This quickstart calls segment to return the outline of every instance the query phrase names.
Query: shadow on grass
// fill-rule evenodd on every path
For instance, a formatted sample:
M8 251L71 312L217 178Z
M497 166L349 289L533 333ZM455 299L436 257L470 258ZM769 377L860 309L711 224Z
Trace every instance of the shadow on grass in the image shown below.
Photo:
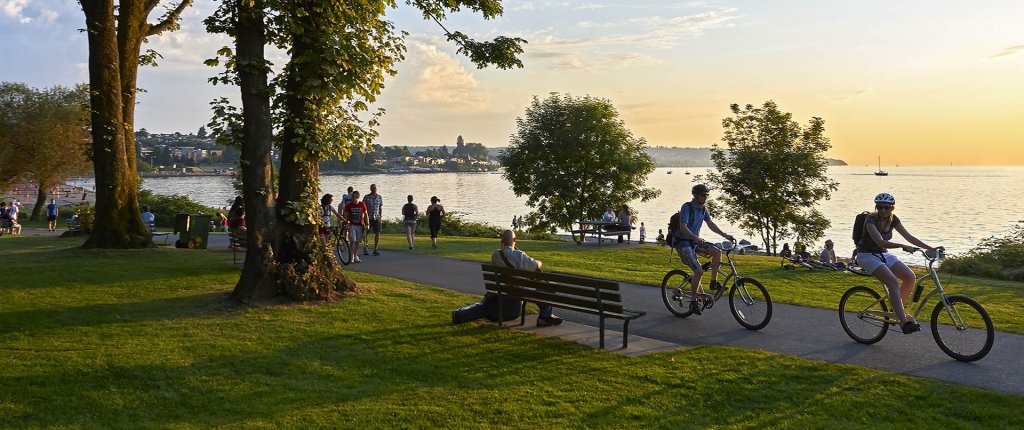
M0 334L20 333L27 335L38 335L45 331L60 330L77 327L96 327L104 325L134 323L145 321L172 320L212 315L232 315L245 308L227 300L227 291L190 296L140 302L107 304L95 304L72 307L64 306L4 312L0 312Z

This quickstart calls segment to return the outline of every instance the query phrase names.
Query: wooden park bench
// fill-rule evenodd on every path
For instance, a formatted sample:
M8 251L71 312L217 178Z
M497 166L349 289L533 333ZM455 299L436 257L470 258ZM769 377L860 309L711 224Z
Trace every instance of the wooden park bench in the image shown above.
M605 348L605 319L610 318L623 320L623 349L628 346L628 325L631 320L644 316L647 312L624 309L619 284L615 282L564 274L520 270L486 264L481 264L486 291L499 294L499 306L498 315L504 315L501 305L503 295L523 299L520 324L525 326L525 309L527 302L531 302L598 316L599 320L600 348Z
M246 231L232 228L228 228L229 247L233 252L233 264L238 264L237 259L237 253L238 251L246 248L247 244L247 235Z
M589 235L597 238L599 244L605 240L617 240L619 236L625 236L628 244L631 239L631 229L617 230L606 230L612 226L617 226L617 223L613 221L591 220L578 221L580 228L569 231L574 236L578 235L580 238L576 244L581 244L585 239L587 235Z

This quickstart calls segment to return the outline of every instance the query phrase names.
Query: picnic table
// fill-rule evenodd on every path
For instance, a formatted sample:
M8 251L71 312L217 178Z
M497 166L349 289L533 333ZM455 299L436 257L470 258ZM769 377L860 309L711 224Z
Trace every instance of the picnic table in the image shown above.
M582 244L587 234L590 234L597 238L599 244L604 240L614 240L608 236L627 236L627 243L631 235L631 229L621 230L608 230L607 226L617 226L621 224L617 221L593 220L583 220L579 222L580 228L577 230L572 230L571 233L580 235L577 244Z

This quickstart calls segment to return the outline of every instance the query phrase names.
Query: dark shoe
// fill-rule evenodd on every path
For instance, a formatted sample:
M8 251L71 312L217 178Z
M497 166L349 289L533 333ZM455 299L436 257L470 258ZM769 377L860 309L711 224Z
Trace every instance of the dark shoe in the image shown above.
M709 286L710 290L717 292L723 288L723 285L721 284L716 280L717 281L712 281Z
M920 325L916 322L912 321L907 321L901 325L901 330L904 334L908 334L920 331L921 329Z
M363 251L363 255L370 255L368 249L364 248Z
M537 327L543 327L559 325L563 322L563 319L554 315L547 317L538 317L537 322Z
M702 315L703 306L702 308L701 303L702 302L696 301L690 301L689 308L692 313L696 315Z
M380 254L379 251L375 250L374 250L372 255L377 256L381 255Z

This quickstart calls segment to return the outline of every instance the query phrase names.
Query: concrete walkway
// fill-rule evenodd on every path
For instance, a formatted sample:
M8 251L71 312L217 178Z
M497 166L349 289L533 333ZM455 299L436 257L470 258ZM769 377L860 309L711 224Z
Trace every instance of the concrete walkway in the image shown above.
M781 304L775 303L772 321L765 329L755 332L744 329L733 319L725 297L701 316L682 319L671 315L664 306L659 288L622 283L622 293L626 307L647 311L647 316L633 321L630 328L630 344L640 337L683 346L712 345L730 346L788 354L814 360L855 365L1020 395L1024 395L1024 363L1020 355L1024 352L1024 336L997 332L993 349L986 357L975 363L958 362L944 354L937 346L926 323L920 332L908 336L893 330L876 345L862 345L851 340L842 329L836 311ZM478 295L484 294L480 263L398 252L381 251L381 256L361 256L364 263L350 264L347 269L411 281ZM592 326L591 330L596 338L597 317L562 310L555 312L570 322ZM610 320L610 328L620 328L618 320ZM533 320L528 317L526 329L531 326Z

